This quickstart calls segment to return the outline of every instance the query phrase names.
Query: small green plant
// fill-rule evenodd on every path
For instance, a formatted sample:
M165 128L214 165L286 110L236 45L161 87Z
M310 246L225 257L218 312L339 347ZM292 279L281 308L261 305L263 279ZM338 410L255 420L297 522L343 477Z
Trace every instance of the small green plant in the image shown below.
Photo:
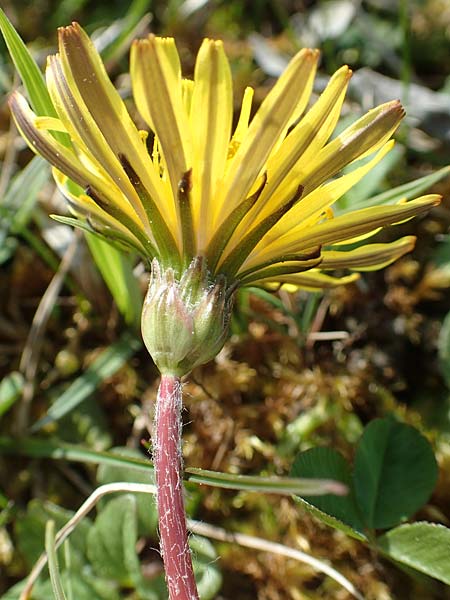
M450 584L450 530L444 526L425 522L402 524L415 514L429 499L437 483L438 468L430 443L414 428L390 418L373 420L365 429L356 448L353 465L353 469L339 452L330 448L314 448L298 454L291 471L292 476L331 478L345 484L350 491L345 497L297 498L298 503L325 523L369 545L376 551L393 560Z

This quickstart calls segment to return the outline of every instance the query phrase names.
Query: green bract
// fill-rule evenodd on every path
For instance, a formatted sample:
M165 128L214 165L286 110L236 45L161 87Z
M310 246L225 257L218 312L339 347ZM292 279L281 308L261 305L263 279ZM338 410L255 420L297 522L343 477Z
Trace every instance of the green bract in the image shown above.
M158 261L153 259L151 277L142 315L142 332L145 345L162 374L169 374L181 377L197 366L209 361L220 351L226 338L231 313L233 294L233 288L227 285L226 279L219 275L214 282L210 281L205 259L196 256L178 281L172 268L162 269Z

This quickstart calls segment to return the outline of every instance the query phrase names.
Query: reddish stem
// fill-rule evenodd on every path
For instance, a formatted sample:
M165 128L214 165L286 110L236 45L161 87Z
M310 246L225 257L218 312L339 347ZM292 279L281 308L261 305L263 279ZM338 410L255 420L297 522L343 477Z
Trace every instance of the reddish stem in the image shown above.
M165 569L165 574L170 600L199 600L193 571L191 555L188 541L183 493L181 438L181 419L182 397L180 378L174 376L162 375L157 400L154 441L154 462L157 490L157 500L159 519L160 547Z

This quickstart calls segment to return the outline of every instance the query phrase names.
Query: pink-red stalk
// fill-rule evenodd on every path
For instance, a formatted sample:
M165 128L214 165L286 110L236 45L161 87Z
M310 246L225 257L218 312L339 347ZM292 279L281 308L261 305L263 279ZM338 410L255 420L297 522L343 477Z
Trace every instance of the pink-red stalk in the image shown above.
M162 374L157 401L154 436L154 464L157 488L157 500L159 519L160 548L163 559L170 600L199 600L193 569L191 554L188 541L183 493L181 438L181 419L182 397L181 383L178 377Z

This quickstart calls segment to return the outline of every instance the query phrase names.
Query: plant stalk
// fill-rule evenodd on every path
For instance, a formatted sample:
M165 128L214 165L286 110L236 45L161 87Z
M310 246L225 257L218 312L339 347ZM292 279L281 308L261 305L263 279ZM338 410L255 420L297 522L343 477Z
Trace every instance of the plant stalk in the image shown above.
M181 438L181 419L182 397L180 378L169 375L162 375L157 400L154 434L154 464L157 489L157 503L159 519L160 548L164 563L165 574L170 600L199 600L193 569L188 539L183 493Z

